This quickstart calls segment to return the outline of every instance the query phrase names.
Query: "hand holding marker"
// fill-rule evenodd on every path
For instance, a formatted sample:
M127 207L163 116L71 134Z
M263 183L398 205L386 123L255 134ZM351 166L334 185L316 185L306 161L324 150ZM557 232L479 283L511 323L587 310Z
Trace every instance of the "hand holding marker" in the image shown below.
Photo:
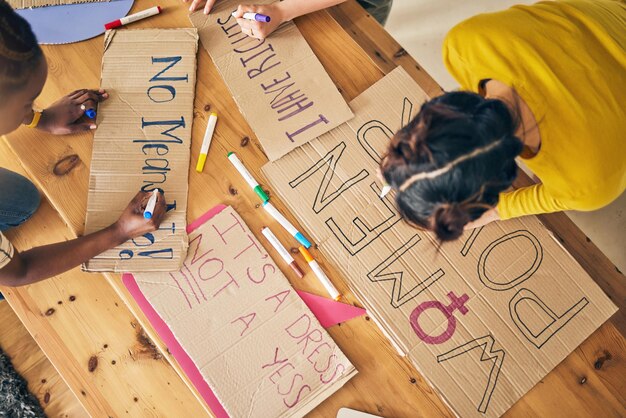
M146 205L143 215L145 219L151 219L153 215L157 201L159 191L158 189L154 189L152 194Z
M261 22L269 23L272 19L268 16L263 14L251 12L245 12L242 17L243 19ZM233 12L231 16L236 17L236 12Z

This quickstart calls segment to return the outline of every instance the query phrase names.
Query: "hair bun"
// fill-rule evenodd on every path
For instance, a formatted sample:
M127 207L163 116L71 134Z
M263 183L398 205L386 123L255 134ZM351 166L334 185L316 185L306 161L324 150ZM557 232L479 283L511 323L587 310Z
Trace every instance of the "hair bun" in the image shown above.
M438 206L433 213L433 230L440 241L453 241L460 237L464 231L464 227L471 219L469 213L456 203L446 203Z

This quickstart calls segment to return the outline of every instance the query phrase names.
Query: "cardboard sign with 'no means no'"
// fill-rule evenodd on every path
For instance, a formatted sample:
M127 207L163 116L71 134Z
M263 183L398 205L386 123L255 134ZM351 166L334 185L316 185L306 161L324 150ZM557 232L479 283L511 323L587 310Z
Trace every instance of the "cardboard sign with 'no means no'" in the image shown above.
M99 105L97 124L93 145L85 232L90 233L104 228L116 221L130 200L139 190L148 191L158 188L165 192L167 212L158 231L145 234L97 256L87 262L85 267L89 271L166 271L177 270L185 257L187 245L186 220L188 177L196 72L197 33L195 29L157 29L135 30L109 30L105 35L101 87L107 91L110 97Z

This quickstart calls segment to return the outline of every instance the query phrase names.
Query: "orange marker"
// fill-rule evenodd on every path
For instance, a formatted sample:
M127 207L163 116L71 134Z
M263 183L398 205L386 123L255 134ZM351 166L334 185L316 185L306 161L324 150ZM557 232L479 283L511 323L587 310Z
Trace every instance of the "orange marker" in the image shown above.
M321 268L317 261L313 258L309 252L304 246L300 246L299 250L313 271L327 291L334 300L337 301L341 299L341 295Z

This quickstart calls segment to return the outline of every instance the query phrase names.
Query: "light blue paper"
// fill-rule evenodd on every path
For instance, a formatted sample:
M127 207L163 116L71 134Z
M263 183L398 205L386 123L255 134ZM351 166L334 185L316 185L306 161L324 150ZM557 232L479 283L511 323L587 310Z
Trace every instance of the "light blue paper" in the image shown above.
M118 19L127 15L131 8L134 0L115 0L106 2L97 2L23 9L15 11L29 22L40 44L61 44L77 42L95 37L105 32L105 24Z

